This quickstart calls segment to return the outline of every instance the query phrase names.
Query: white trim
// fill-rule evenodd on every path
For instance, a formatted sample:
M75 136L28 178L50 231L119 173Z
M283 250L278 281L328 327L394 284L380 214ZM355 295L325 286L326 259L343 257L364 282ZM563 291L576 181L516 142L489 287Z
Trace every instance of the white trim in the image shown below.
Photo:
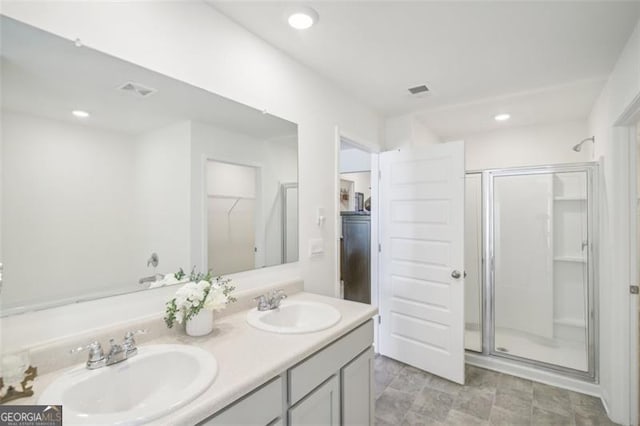
M640 246L638 247L637 229L638 223L638 200L640 196L640 190L637 186L637 174L640 173L637 162L638 141L637 136L640 123L640 93L624 112L617 122L628 128L629 192L629 206L630 210L629 223L629 233L631 237L629 241L629 271L630 285L638 285L640 281L638 274ZM629 302L629 424L639 424L640 416L640 367L637 362L640 357L639 314L638 295L630 295Z
M340 158L341 144L343 140L363 151L371 154L371 214L370 218L371 234L370 264L371 268L370 274L371 284L371 304L378 308L379 294L379 254L378 250L379 238L379 182L378 178L379 168L379 150L371 147L377 146L357 136L336 126L335 130L334 185L334 216L336 221L335 242L336 262L335 295L342 298L340 278L340 240L341 220L339 199L340 195ZM374 350L378 354L378 336L379 324L376 316L374 323Z
M629 176L630 224L629 259L630 277L633 281L629 285L637 285L640 280L637 273L637 256L638 252L637 241L637 224L638 212L636 199L638 193L636 172L638 172L637 167L637 151L636 130L634 125L630 133L629 153ZM629 350L630 362L629 375L630 379L629 384L629 420L630 424L634 425L638 424L638 388L640 371L638 365L638 296L630 294L629 303Z
M622 369L620 376L623 381L623 386L627 385L628 399L625 404L628 411L624 415L623 422L634 425L638 424L640 407L640 366L638 366L638 360L640 356L640 345L638 333L639 325L638 296L629 294L628 285L637 285L640 281L638 274L638 254L640 250L637 239L638 197L640 193L637 187L637 173L639 173L636 157L637 143L636 137L637 133L636 125L640 119L640 93L638 93L614 123L612 129L612 143L626 144L627 154L627 173L628 195L625 201L629 203L627 211L629 215L621 224L621 235L629 236L628 247L629 254L628 259L620 259L626 262L627 271L623 273L625 298L628 294L628 310L626 319L621 313L618 323L627 334L628 346L626 353L619 354L626 360L620 368Z
M618 118L614 123L614 127L617 126L634 126L634 132L635 130L635 123L640 120L640 91L635 97L629 104Z
M379 189L380 185L379 174L380 169L379 164L379 153L371 153L371 212L370 210L371 232L371 304L379 309L379 257L380 253L378 249L380 241L379 237L380 233L379 210ZM379 325L377 317L374 323L374 350L378 351L379 345Z
M607 415L609 418L611 417L609 405L607 402L605 398L600 397L601 402Z
M341 225L340 210L340 159L341 137L339 128L336 124L334 132L334 163L333 167L334 173L334 188L333 215L335 234L333 239L334 241L334 250L335 256L334 263L336 266L334 276L334 296L340 298L343 296L341 291L340 268L341 263L340 252Z
M526 366L521 363L511 361L467 352L465 356L465 360L467 364L500 372L534 381L593 396L600 398L600 388L598 384L584 381L548 371L543 370L533 367Z

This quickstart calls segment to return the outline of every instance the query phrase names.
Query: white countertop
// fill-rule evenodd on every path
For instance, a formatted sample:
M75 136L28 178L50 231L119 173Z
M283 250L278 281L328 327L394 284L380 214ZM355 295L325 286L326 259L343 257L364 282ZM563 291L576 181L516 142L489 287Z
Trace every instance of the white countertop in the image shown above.
M377 310L374 306L303 292L290 295L291 300L315 301L329 304L339 310L342 316L341 320L334 326L322 331L305 334L277 334L256 329L250 326L246 321L246 310L216 318L214 322L214 330L210 335L198 338L190 337L183 333L171 333L153 340L144 341L140 338L139 349L144 350L144 345L168 343L178 343L197 346L213 354L217 360L219 369L218 376L210 387L195 400L169 415L156 420L153 424L163 425L172 424L178 425L193 424L203 420L257 387L280 374L338 338L344 335L377 314ZM52 381L67 369L63 369L46 374L37 378L34 384L35 397L16 401L16 403L34 403L41 391Z

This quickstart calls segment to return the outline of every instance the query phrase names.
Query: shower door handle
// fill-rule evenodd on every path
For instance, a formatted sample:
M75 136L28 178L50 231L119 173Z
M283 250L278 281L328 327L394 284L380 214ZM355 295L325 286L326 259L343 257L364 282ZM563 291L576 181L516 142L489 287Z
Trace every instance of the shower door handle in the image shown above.
M461 278L462 275L461 274L458 270L454 270L453 272L452 270L451 276L452 278L457 279Z

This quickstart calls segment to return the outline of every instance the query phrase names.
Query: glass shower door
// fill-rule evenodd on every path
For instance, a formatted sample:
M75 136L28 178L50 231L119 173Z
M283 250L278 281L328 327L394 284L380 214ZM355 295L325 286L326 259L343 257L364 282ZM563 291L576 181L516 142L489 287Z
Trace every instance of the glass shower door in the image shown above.
M590 279L591 246L590 241L592 231L590 209L590 169L569 168L491 172L490 245L492 264L492 335L490 339L490 352L495 355L525 359L554 368L573 371L578 375L593 377L594 366L592 349L593 332L590 303L593 294Z

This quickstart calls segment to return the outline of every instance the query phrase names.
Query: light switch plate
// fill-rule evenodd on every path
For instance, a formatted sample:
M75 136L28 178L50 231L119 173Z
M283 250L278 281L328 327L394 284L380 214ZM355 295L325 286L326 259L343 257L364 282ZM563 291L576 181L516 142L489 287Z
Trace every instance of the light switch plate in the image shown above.
M324 252L324 240L320 238L316 239L313 239L309 240L309 253L310 257L314 257L322 255Z

